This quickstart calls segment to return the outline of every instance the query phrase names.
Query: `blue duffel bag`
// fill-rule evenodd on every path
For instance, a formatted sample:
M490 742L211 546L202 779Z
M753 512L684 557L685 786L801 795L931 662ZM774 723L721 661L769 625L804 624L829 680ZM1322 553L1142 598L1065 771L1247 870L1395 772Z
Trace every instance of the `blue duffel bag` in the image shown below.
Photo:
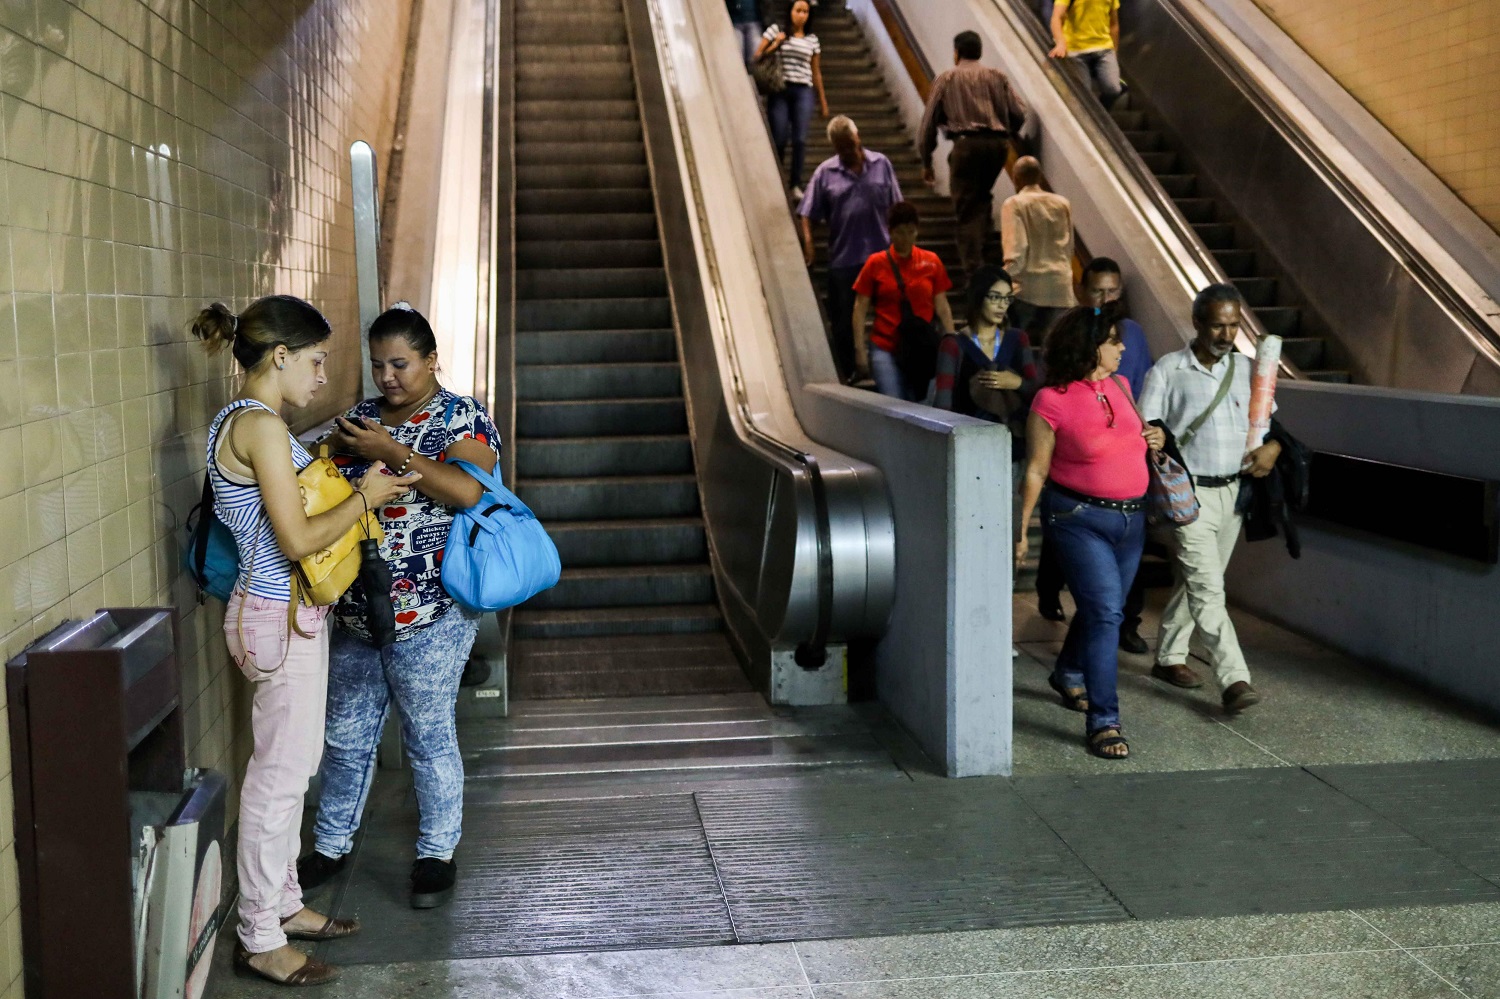
M200 591L200 603L202 596L211 596L221 601L227 602L238 579L240 566L237 544L232 534L214 513L214 501L210 479L206 473L202 501L188 515L182 562Z
M473 477L486 489L479 502L457 514L448 536L441 563L441 582L456 602L472 612L491 612L514 606L557 584L562 568L556 547L531 510L493 475L466 461L447 459Z

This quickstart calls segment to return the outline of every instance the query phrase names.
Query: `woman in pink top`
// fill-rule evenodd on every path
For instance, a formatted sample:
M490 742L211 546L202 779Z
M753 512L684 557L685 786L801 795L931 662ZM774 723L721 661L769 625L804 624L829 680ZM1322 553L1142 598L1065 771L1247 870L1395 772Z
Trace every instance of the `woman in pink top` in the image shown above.
M1055 548L1077 608L1049 683L1063 698L1064 705L1087 714L1086 743L1091 754L1122 760L1130 752L1121 731L1117 693L1117 647L1125 596L1135 576L1144 543L1144 496L1148 487L1147 448L1159 450L1166 440L1161 428L1143 425L1132 402L1127 384L1114 376L1124 352L1113 311L1079 307L1063 315L1046 338L1044 386L1035 397L1027 423L1028 459L1019 524L1027 524L1040 499L1046 544ZM1024 559L1029 547L1023 529L1015 550L1017 563Z

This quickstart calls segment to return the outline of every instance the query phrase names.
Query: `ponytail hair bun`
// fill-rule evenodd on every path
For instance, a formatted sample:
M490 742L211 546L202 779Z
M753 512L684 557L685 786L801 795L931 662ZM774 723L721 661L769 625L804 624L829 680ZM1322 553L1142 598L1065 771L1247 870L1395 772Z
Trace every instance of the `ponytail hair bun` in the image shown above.
M223 303L216 302L198 313L191 323L191 332L199 340L203 342L210 354L216 354L225 348L234 345L239 325L238 317Z
M290 295L274 295L256 299L238 317L223 304L216 302L201 311L191 323L191 331L210 353L216 353L227 345L242 368L248 372L260 366L277 346L284 346L294 353L322 343L331 336L331 328L325 317L310 303Z

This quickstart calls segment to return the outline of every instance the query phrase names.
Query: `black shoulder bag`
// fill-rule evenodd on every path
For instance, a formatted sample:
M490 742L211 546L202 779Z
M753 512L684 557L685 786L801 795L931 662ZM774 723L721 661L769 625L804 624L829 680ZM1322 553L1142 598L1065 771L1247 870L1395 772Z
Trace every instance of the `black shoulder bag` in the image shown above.
M901 319L896 329L895 362L912 394L923 393L935 375L937 353L941 335L935 321L924 320L917 316L912 306L894 254L888 247L886 255L900 294Z

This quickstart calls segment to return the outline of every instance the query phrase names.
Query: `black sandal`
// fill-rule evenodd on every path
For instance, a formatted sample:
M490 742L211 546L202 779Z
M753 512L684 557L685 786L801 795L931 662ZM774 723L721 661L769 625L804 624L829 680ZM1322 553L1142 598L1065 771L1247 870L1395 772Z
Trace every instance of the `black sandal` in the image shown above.
M1048 679L1048 684L1061 697L1063 706L1071 710L1082 712L1088 712L1088 701L1086 692L1081 694L1071 694L1066 687L1059 684L1050 673Z
M1086 744L1088 751L1093 755L1102 759L1113 760L1121 760L1129 758L1129 750L1128 743L1117 727L1102 728L1086 738ZM1125 746L1126 750L1124 754L1109 754L1102 751L1115 746ZM1115 732L1113 736L1098 737L1109 732Z

